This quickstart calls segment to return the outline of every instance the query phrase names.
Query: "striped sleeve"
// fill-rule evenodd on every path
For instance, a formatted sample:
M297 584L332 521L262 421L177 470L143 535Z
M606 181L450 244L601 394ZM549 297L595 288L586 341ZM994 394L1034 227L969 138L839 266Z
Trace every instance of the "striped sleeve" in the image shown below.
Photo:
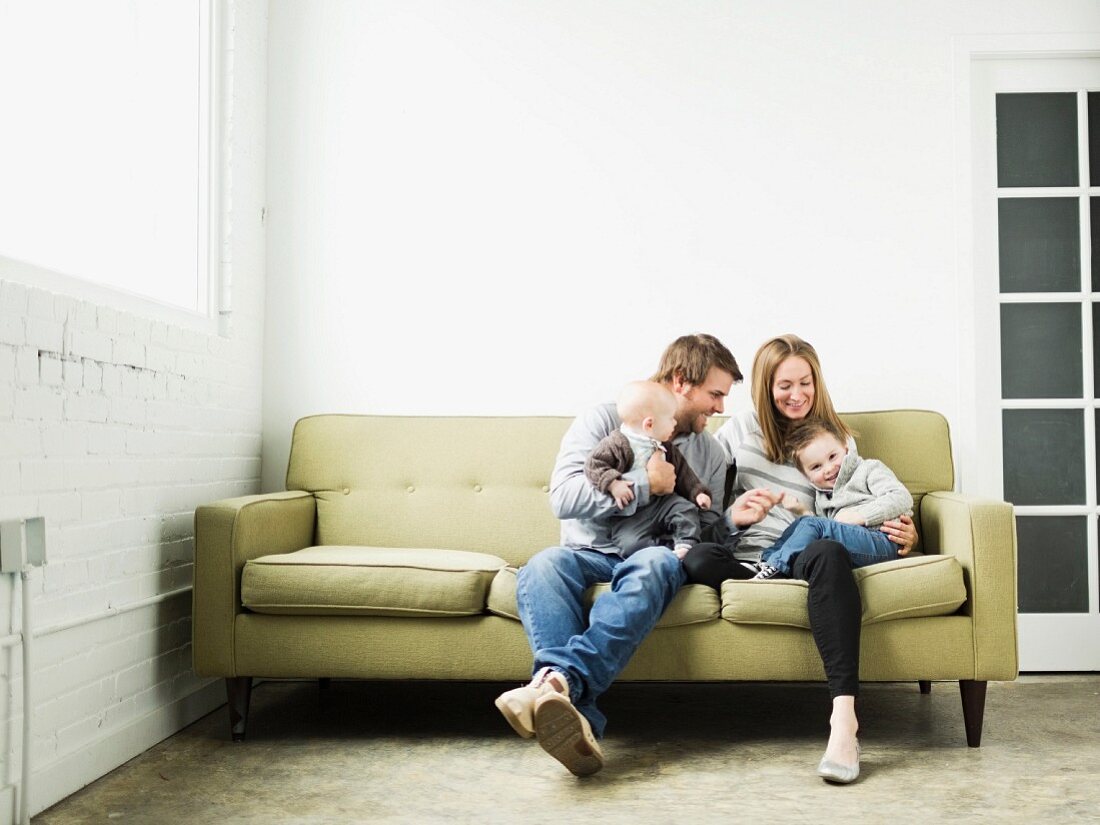
M812 484L791 464L776 464L766 458L763 447L763 437L754 412L749 411L730 418L715 435L723 447L736 463L737 473L732 494L736 496L750 489L764 488L781 493L789 493L811 512L814 508L815 496ZM782 507L774 507L761 522L748 528L743 532L735 554L739 557L750 558L757 557L761 549L771 546L794 519L794 514Z

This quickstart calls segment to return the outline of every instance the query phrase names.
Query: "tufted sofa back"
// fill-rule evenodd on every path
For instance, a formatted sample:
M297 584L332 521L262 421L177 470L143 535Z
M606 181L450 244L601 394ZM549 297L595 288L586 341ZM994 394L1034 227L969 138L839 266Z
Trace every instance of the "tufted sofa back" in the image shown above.
M469 550L497 555L514 565L524 563L535 551L558 542L559 526L549 507L549 479L562 436L572 420L568 417L440 417L341 415L318 415L300 419L294 427L286 489L312 492L317 500L316 543L322 545L358 545ZM843 414L845 421L856 430L860 455L885 461L915 495L919 523L919 501L927 491L953 489L954 479L948 424L940 414L919 409Z
M861 457L882 460L905 485L914 498L914 518L919 534L921 530L920 515L920 503L926 493L934 491L952 491L954 487L953 457L948 422L941 413L925 410L887 410L877 411L840 413L841 417L856 434L857 449ZM715 432L727 418L715 416L708 424L708 430Z
M549 479L562 437L572 419L567 417L447 417L320 415L300 419L294 427L286 489L314 492L317 500L317 544L363 545L467 550L494 554L516 565L558 540L560 527L549 506Z
M856 433L857 448L861 457L878 459L884 462L906 486L913 496L915 519L919 530L920 503L926 493L934 491L952 491L954 487L954 471L951 442L947 420L940 413L924 410L892 410L885 411L842 413L841 417Z

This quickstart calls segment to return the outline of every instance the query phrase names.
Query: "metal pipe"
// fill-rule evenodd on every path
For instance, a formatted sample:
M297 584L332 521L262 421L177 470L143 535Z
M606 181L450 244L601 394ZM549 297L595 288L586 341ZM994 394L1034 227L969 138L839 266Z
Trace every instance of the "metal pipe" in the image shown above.
M158 594L133 602L116 607L110 607L99 613L92 615L69 620L46 627L34 632L34 636L41 637L108 618L148 606L159 604L171 598L192 592L192 586L187 586L169 592ZM22 633L15 633L0 638L0 650L19 643L22 638Z
M23 654L23 728L22 773L20 792L20 822L24 825L30 825L30 797L32 765L31 752L33 707L32 690L32 596L30 584L30 566L23 568L20 574L22 583L22 625L21 630Z

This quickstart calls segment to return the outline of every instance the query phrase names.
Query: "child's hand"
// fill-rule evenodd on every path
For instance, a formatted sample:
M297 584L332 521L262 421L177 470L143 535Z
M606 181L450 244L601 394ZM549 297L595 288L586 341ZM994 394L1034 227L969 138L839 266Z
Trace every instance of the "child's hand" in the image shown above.
M700 493L696 498L696 503L699 508L703 510L709 510L712 502L710 496L705 493Z
M865 517L854 511L850 507L837 512L833 518L836 522L858 526L865 526L866 522Z
M798 499L791 493L784 492L780 497L779 505L799 516L810 515L810 513L806 507L798 501Z
M632 488L633 482L623 479L617 479L610 484L609 492L619 509L625 508L635 497Z
M675 547L673 551L677 558L681 560L685 557L691 548L686 545L680 545Z

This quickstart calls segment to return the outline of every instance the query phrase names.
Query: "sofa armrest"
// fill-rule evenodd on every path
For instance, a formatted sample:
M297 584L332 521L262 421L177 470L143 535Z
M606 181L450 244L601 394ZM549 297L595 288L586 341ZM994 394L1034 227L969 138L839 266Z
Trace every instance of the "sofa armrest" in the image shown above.
M975 680L1013 680L1018 672L1017 637L1017 552L1015 520L1012 506L1002 501L981 500L954 492L933 492L926 495L921 504L921 520L925 552L955 556L963 567L968 596L967 601L960 610L972 616L975 653Z
M241 572L246 561L261 556L298 550L313 544L316 516L316 502L312 493L294 491L228 499L197 507L195 514L195 552L193 602L193 662L196 673L203 676L236 676L233 634L235 616L241 612Z

